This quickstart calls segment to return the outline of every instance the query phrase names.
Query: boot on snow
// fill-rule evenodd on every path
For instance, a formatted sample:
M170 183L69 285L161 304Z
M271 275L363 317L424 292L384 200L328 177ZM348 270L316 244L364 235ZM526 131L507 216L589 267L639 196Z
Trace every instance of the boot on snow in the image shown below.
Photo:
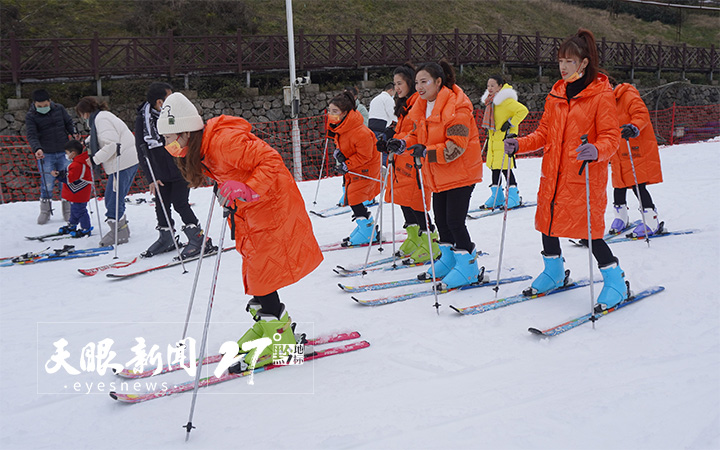
M404 228L405 228L407 233L407 237L401 245L395 255L400 258L412 255L418 248L421 243L419 239L419 225L415 224L406 224Z
M145 252L141 253L141 257L149 258L156 255L174 250L175 248L174 238L171 229L168 227L158 227L156 228L159 232L159 237Z
M544 270L533 282L530 288L523 291L523 294L527 296L548 292L563 286L568 283L569 271L564 270L564 258L559 255L547 255L542 251L544 266Z
M271 341L271 345L265 347L257 357L254 367L257 368L273 363L273 359L280 355L273 351L273 345L282 345L284 349L290 348L294 349L297 342L295 337L291 319L285 308L284 304L281 304L281 309L278 317L274 315L264 313L262 309L257 310L254 317L255 323L241 338L238 342L241 354L246 353L245 358L229 367L228 373L239 373L247 370L253 366L255 355L258 349L254 348L246 352L242 350L242 345L248 342L263 338L269 338ZM290 354L284 356L290 356Z
M491 186L490 185L491 191L490 197L486 201L483 206L486 209L494 209L503 206L505 199L503 191L499 185L495 185Z
M597 300L595 310L597 312L601 312L617 305L629 297L630 293L629 288L629 284L625 280L623 271L620 267L616 257L615 262L603 267L599 267L603 278L603 288Z
M71 203L68 201L63 199L62 201L61 199L61 206L63 217L63 219L67 222L69 222L71 214Z
M615 217L610 227L609 234L618 234L622 232L627 227L629 222L628 209L627 205L623 204L624 205L612 205L615 212Z
M660 224L658 218L657 211L653 209L646 209L642 211L642 215L645 223L641 223L634 229L632 233L634 236L641 237L651 236L659 232L661 228L662 224Z
M117 244L123 244L129 241L130 232L128 223L125 214L118 221L109 217L106 221L110 229L102 238L99 244L102 247L112 245L115 243L115 232L117 227Z
M425 263L430 261L430 252L427 235L427 231L419 230L419 247L411 254L409 259L404 261L404 263L413 264ZM432 245L432 253L433 259L437 259L442 255L438 244L439 236L438 232L436 231L430 234Z
M63 234L61 235L70 234L76 230L76 224L69 224L64 226L63 226L58 229L58 233Z
M442 280L442 288L446 289L450 289L481 282L487 280L480 278L480 270L477 263L477 251L475 247L471 252L460 249L453 249L455 261L455 265L452 269ZM483 277L485 277L484 272L483 268Z
M37 223L42 225L48 222L53 212L52 207L52 199L40 198L40 213L37 219Z
M198 256L201 250L203 239L207 239L205 251L205 255L215 250L212 244L211 238L205 236L201 228L196 224L190 224L184 226L182 230L186 235L188 239L188 243L184 247L180 255L183 260Z
M377 230L374 225L374 221L370 215L368 218L360 217L353 218L356 222L356 227L345 242L347 246L354 246L358 245L369 244L372 240L373 242L377 240Z
M510 186L508 194L508 209L512 209L521 205L521 197L519 196L519 192L517 186Z

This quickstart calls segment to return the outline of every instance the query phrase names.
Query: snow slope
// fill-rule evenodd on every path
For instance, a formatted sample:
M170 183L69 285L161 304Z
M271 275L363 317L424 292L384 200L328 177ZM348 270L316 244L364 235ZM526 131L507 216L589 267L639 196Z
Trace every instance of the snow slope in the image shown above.
M295 321L309 335L356 328L372 344L369 349L257 375L252 386L244 378L199 391L189 444L183 442L192 395L188 393L131 406L117 403L106 394L120 382L111 374L100 375L97 370L70 375L63 370L50 375L45 369L59 338L68 340L69 364L80 371L81 347L110 337L117 362L129 362L136 336L164 349L181 337L196 265L189 262L186 275L179 266L128 280L113 281L103 276L83 277L75 270L113 262L113 255L0 269L0 420L2 449L167 448L390 448L566 448L701 449L720 448L720 310L714 288L720 270L717 195L720 189L719 141L666 147L661 150L665 182L649 189L668 229L698 228L698 233L652 240L650 248L642 241L611 245L635 291L660 283L666 291L600 320L552 339L541 339L526 332L528 326L549 327L590 310L588 287L475 316L460 317L447 306L476 304L495 297L491 287L440 296L441 310L436 314L432 296L375 308L359 306L335 286L338 281L354 284L413 277L417 269L345 279L331 273L335 265L363 262L365 249L329 252L316 272L279 293ZM209 352L216 353L221 342L237 339L250 324L242 285L239 255L233 250L222 257L209 334ZM540 235L533 227L534 207L509 212L503 274L537 274L542 270ZM25 241L22 236L48 233L63 224L56 214L47 226L36 225L37 202L0 205L2 229L1 257L46 248L44 244ZM119 259L127 261L145 249L156 238L153 207L135 204L127 207L133 237L118 249ZM468 222L475 243L488 254L480 260L489 269L496 269L503 215ZM200 342L214 259L205 260L193 309L189 334ZM324 219L311 216L319 243L330 243L348 235L352 227L349 215ZM535 200L539 178L540 159L518 161L517 179L524 200ZM587 251L562 241L566 265L577 279L589 276ZM340 195L340 179L322 180L317 208L330 207ZM197 215L205 222L213 193L208 188L191 192ZM316 182L300 184L308 209L312 209ZM471 205L478 206L489 194L487 180L477 186ZM517 294L528 282L501 286L500 296ZM218 241L221 222L217 207L209 235ZM163 255L131 265L131 269L166 261L170 255ZM150 379L155 382L190 379L183 372ZM634 196L628 194L632 220L639 219ZM98 237L74 243L87 248L96 245ZM394 291L407 292L428 287L408 286ZM390 213L386 212L384 226L391 229ZM363 299L382 292L358 294ZM403 224L398 208L395 224Z

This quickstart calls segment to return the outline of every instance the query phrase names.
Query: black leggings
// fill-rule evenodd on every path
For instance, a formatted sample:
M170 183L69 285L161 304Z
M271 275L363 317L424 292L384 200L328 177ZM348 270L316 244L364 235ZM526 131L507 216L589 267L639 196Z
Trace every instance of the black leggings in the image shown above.
M496 169L492 169L492 186L499 186L501 173L507 178L507 170ZM512 168L510 171L509 186L515 186L517 185L515 177Z
M618 261L614 256L607 242L602 239L592 239L592 245L593 255L601 268ZM561 254L560 241L558 237L553 237L542 234L543 253L547 256L560 256Z
M254 296L255 300L260 303L262 312L266 314L271 314L280 319L279 314L281 313L282 307L277 290L269 294L261 296Z
M370 213L366 206L365 207L364 203L361 203L357 205L350 205L351 208L353 212L353 218L359 218L361 217L367 219L370 217Z
M424 215L424 211L417 211L409 207L405 206L401 206L406 226L407 225L418 225L421 231L427 231L426 221ZM435 228L432 222L430 215L428 213L427 217L427 221L430 225L430 231L433 232Z
M198 220L193 211L189 203L189 190L187 181L181 180L169 182L163 181L163 185L158 187L158 193L162 196L163 204L172 224L174 224L170 206L174 207L175 211L180 215L184 224L198 224ZM155 209L158 226L164 228L169 227L158 196L156 192L155 201Z
M471 239L465 223L471 196L475 185L471 185L441 192L433 193L433 207L436 224L441 242L453 244L455 248L464 250L471 252L475 246Z
M640 195L638 196L637 190L633 184L632 189L636 196L640 199L642 207L649 209L655 209L655 206L649 193L647 190L645 182L638 185ZM614 205L626 205L626 193L628 188L614 188Z

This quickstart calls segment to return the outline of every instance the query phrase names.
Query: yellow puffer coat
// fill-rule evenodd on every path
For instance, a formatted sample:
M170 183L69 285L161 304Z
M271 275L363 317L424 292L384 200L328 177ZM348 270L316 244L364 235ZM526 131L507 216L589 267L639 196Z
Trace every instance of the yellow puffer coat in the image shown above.
M493 100L494 108L494 117L496 130L488 130L488 147L486 163L487 167L492 170L497 169L507 170L507 159L503 165L504 153L504 147L503 140L507 134L499 128L510 118L512 125L506 133L509 134L518 134L518 127L520 123L528 115L528 109L518 101L517 92L508 84L504 84L500 91L496 94ZM481 100L483 104L490 93L486 90Z

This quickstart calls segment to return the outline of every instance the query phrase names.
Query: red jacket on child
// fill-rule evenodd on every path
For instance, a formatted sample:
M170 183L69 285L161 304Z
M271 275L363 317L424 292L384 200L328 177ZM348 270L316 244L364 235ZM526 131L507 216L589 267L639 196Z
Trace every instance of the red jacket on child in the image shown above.
M91 187L92 179L91 168L88 164L89 155L85 151L75 157L68 167L65 182L62 189L62 198L72 203L85 203L89 201L91 196Z

